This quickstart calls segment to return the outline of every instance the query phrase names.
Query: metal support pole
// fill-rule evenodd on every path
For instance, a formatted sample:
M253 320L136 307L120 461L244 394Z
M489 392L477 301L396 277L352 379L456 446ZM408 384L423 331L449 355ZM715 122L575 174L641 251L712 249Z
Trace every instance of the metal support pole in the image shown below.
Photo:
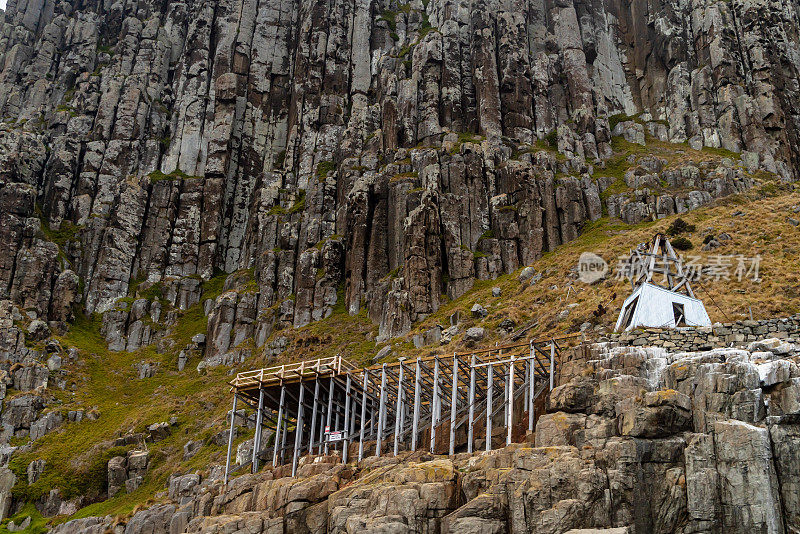
M256 417L256 428L253 445L252 456L252 473L257 473L258 469L258 453L260 448L262 427L264 392L263 388L259 385L259 396L258 411Z
M334 406L335 418L335 420L333 428L334 431L339 431L340 429L340 415L339 406L337 405L338 406ZM339 446L340 442L337 442L334 446L334 451L338 451Z
M507 438L506 442L509 446L512 441L513 419L514 391L515 370L514 355L512 354L509 366L509 378L508 389L509 393L508 398L508 405Z
M367 434L368 436L372 436L376 435L375 428L377 426L375 423L375 416L378 412L375 405L375 399L369 399L369 431Z
M493 365L488 365L487 392L486 419L486 438L485 451L491 451L492 423L492 414L493 392Z
M228 443L226 464L224 476L224 483L226 486L229 474L231 453L233 441L234 431L234 423L236 414L237 402L237 395L234 393L233 405L231 413L231 420Z
M279 410L275 436L273 442L273 467L277 467L278 463L278 451L281 434L283 418L284 416L285 392L285 386L282 382L281 387L281 391L279 405Z
M400 418L400 435L402 440L405 435L406 430L407 426L407 421L409 413L409 410L407 398L407 393L405 389L403 389L402 394L402 408Z
M317 432L318 436L317 454L322 456L323 452L325 439L325 427L324 423L325 415L321 410L318 416L319 422L319 428Z
M555 357L555 345L554 341L551 341L550 362L550 374L549 378L550 382L550 390L554 389L554 379Z
M305 387L301 381L300 386L298 404L297 418L295 434L295 441L292 465L292 478L296 475L299 453L302 441L303 425L303 418L304 404L303 406Z
M351 397L353 397L351 406L350 425L349 423L350 434L348 443L348 447L352 444L354 436L356 432L357 408L358 404L355 399L354 393L351 393Z
M324 442L325 440L324 450L324 454L327 455L329 450L329 447L327 438L327 434L330 430L331 419L333 408L333 403L335 383L332 376L329 383L329 391L328 404L326 416L325 435Z
M315 382L313 404L311 426L309 437L308 448L309 455L313 455L313 444L316 432L317 417L318 409L319 381L319 378Z
M398 393L397 397L395 418L394 437L394 456L397 456L399 451L399 437L401 430L401 416L403 409L403 399L404 391L403 387L404 373L404 366L401 360L399 368L398 383Z
M386 382L386 364L384 363L382 367L380 392L379 399L378 423L376 445L376 451L375 456L380 456L381 451L382 440L386 416L385 414Z
M456 355L454 352L453 359L451 397L450 431L450 437L449 453L451 457L455 454L455 440L456 418L458 387L458 360Z
M417 444L417 438L419 422L420 400L420 377L421 367L420 360L418 357L416 361L415 378L414 401L413 411L412 428L412 443L411 450L416 452Z
M507 428L508 418L509 387L510 369L510 365L505 372L504 387L504 406L503 404L504 412L504 424Z
M287 409L284 410L283 429L281 436L280 453L279 464L283 465L285 461L286 443L287 438L288 434L288 428L289 420L288 411Z
M531 433L534 429L535 403L535 368L536 364L533 344L531 341L530 350L530 355L528 371L528 384L529 388L528 403L528 410L529 414L528 421L528 429Z
M432 409L431 418L430 441L430 452L434 454L435 448L435 441L436 425L438 421L437 413L438 409L439 383L439 362L438 357L436 357L434 367L434 381L433 388Z
M351 423L350 419L351 403L351 377L348 372L346 381L345 400L345 406L344 423L345 427L343 452L342 457L342 463L347 463L347 459L350 441Z
M527 407L529 403L529 385L528 383L529 371L531 363L527 358L524 362L524 369L522 373L523 377L524 398L524 402L523 406Z
M368 377L368 372L365 368L364 372L363 383L363 389L361 412L360 430L359 449L358 459L359 463L363 458L364 440L366 417Z
M471 360L470 378L469 397L469 408L468 431L468 439L467 441L468 453L473 453L474 428L474 415L475 393L475 382L476 378L475 363L475 356L473 353Z

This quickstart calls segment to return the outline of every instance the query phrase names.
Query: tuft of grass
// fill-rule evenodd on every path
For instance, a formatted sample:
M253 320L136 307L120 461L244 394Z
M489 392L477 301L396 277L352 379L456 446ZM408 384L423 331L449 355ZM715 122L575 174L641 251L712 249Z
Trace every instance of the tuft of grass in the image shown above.
M50 230L49 223L40 215L41 226L40 227L43 238L58 245L61 249L68 245L68 244L79 240L80 234L84 227L81 225L76 225L70 221L63 220L58 230Z
M693 248L693 244L688 238L682 237L677 237L671 241L672 246L677 250L682 251L689 250Z
M679 217L673 221L667 229L666 233L671 236L676 236L683 233L690 232L694 232L696 228L696 225L690 224L683 219Z
M189 175L177 168L171 172L167 174L164 173L159 170L154 171L148 174L148 177L151 183L155 183L161 181L182 180L191 179L195 179L199 177Z
M460 151L461 147L464 143L480 143L484 138L477 134L469 132L462 132L458 134L458 140L454 145L449 151L450 155L454 155Z
M397 22L396 20L398 12L387 9L384 9L381 14L378 18L379 21L385 21L387 24L391 32L396 32L397 28Z
M609 128L612 132L616 126L621 122L631 121L640 122L639 118L641 114L632 115L628 115L623 113L619 113L613 115L608 118Z
M703 147L701 152L724 158L739 159L741 154L723 148L707 147Z
M329 174L335 170L335 163L331 160L320 161L317 165L316 174L318 180L323 181Z
M112 58L115 53L113 46L109 45L98 45L97 48L97 52L100 53L106 53L112 56Z
M77 112L70 106L66 105L60 105L56 107L56 112L68 112L71 117L73 117L77 116Z
M38 511L33 504L28 503L24 505L22 509L17 513L3 521L0 525L0 534L12 534L8 527L9 524L12 520L18 527L26 518L31 517L31 524L22 532L25 534L43 534L48 532L47 521Z
M415 46L415 42L404 46L400 49L397 55L398 58L402 58L408 56L406 55L411 55Z
M306 190L301 188L298 192L298 195L293 205L289 208L288 213L291 214L302 212L305 208L306 204Z
M412 180L418 178L418 172L414 171L405 172L396 174L389 179L390 183L400 182L408 179Z
M273 166L275 168L279 168L283 166L285 161L286 154L286 150L282 150L276 155L275 160Z
M551 149L557 150L558 146L557 130L554 129L545 135L543 139L547 146Z

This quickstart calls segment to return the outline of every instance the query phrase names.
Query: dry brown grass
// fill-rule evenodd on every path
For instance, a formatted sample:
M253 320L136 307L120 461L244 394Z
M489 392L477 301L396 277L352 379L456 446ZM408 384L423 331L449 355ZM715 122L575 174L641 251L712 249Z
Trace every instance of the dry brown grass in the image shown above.
M587 226L578 239L546 254L532 265L544 278L533 286L518 282L519 271L494 280L477 282L474 289L460 298L443 306L438 312L416 326L409 337L439 324L449 326L448 316L458 310L464 319L460 329L462 333L470 326L483 326L487 332L486 344L507 341L509 337L496 332L496 325L507 316L521 326L534 321L538 324L527 333L531 336L546 336L576 331L583 322L590 322L612 329L623 301L631 292L630 284L612 276L597 284L587 285L573 278L571 271L583 251L596 252L614 268L617 259L639 243L650 241L656 232L664 232L677 215L657 221L631 226L605 218ZM713 282L704 280L693 285L697 297L703 300L713 322L726 322L749 318L750 306L755 319L792 315L800 310L800 275L797 268L797 259L800 248L800 229L787 222L789 217L800 218L790 208L800 204L800 193L788 186L776 192L769 184L680 216L696 227L696 232L686 235L695 246L684 256L699 255L705 259L714 255L761 255L760 284L746 278L740 281L735 278ZM398 342L396 351L407 357L465 350L460 334L454 343L446 346L415 349L407 342ZM704 235L727 233L733 238L712 252L700 251ZM477 301L491 312L484 321L469 317L469 310ZM557 316L571 304L575 304L567 318L559 320ZM492 297L491 287L501 287L502 297ZM597 318L593 315L599 304L608 310ZM739 217L731 214L737 210L745 213Z

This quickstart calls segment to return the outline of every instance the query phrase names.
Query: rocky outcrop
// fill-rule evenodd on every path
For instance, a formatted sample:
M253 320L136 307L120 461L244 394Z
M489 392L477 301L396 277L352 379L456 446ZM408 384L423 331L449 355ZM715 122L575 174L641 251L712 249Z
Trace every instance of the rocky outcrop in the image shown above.
M149 452L142 450L132 450L127 452L126 456L117 456L110 459L107 466L107 476L108 484L107 493L109 498L113 497L121 491L131 492L136 490L142 483L148 467L149 459Z
M618 217L630 224L635 224L693 210L710 203L715 199L747 190L754 185L754 181L743 168L734 165L732 160L724 159L720 162L710 162L700 166L690 165L682 165L665 168L666 162L652 156L645 156L638 159L635 165L625 172L624 179L631 192L609 195L606 201L607 213L613 217ZM662 190L666 186L667 192ZM669 192L679 190L675 193Z
M368 457L358 464L341 465L339 456L302 457L297 478L290 478L288 466L240 476L224 487L216 470L204 480L195 473L172 477L169 484L169 501L136 513L125 526L125 534L149 532L291 532L314 533L391 532L407 533L614 532L640 533L749 532L785 533L800 529L800 500L796 489L800 463L796 445L800 436L800 406L779 402L783 390L795 387L800 375L797 363L768 351L727 348L695 353L671 353L661 348L624 347L603 343L578 347L567 356L556 387L549 396L547 414L540 416L530 440L489 452L448 457L418 452L386 457Z

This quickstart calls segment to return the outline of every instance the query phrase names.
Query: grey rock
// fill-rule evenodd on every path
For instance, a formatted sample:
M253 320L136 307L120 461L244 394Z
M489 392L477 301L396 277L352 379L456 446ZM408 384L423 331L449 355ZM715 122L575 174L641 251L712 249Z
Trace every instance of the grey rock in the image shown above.
M107 491L110 498L112 498L120 492L124 485L128 477L127 470L127 459L123 456L118 456L110 459L107 465L107 474L108 486Z
M443 329L439 326L434 326L433 328L426 330L423 334L423 341L425 345L438 344L440 343L442 336L442 331Z
M18 526L13 520L8 523L7 529L12 532L20 532L28 529L32 521L31 516L27 516L21 521Z
M169 482L169 498L172 500L183 504L187 500L191 497L194 489L200 482L200 476L196 474L189 474L181 476L171 476Z
M748 352L770 352L779 355L784 355L788 354L794 350L794 345L778 338L767 338L762 340L751 342L747 347Z
M53 354L48 358L47 362L47 366L50 371L57 371L61 369L62 363L62 357L57 354Z
M508 318L504 318L498 325L498 330L502 331L507 333L513 331L517 324L512 320Z
M182 372L185 368L188 361L188 356L185 350L183 350L178 354L177 365L177 371Z
M29 485L35 483L40 477L44 471L46 464L45 460L41 459L38 459L33 461L28 465L27 470L27 477Z
M59 427L63 422L63 418L60 412L50 412L30 424L30 438L35 441L43 436Z
M374 363L375 362L379 361L384 358L391 354L392 350L392 349L390 345L386 345L379 350L372 359Z
M447 344L452 341L453 337L458 334L459 328L456 324L443 330L440 342L442 345Z
M645 139L644 126L633 121L622 121L616 125L612 133L615 136L622 136L627 142L645 145Z
M160 441L166 438L171 434L170 425L166 422L162 422L160 423L154 423L148 427L148 436L151 441L156 442Z
M152 362L142 361L134 364L134 368L136 369L138 377L141 380L153 377L158 369L158 364Z
M12 471L6 467L0 467L0 519L4 519L9 516L10 511L13 498L11 491L16 481L16 477Z
M203 446L202 442L193 440L188 440L184 446L183 451L183 460L185 461L192 458Z
M29 325L27 331L28 335L32 340L37 341L43 340L50 336L51 332L46 322L39 319L34 319Z
M520 273L518 279L521 283L529 280L537 273L533 267L527 266Z
M481 341L485 336L485 330L481 327L472 327L467 329L464 338L469 341Z
M477 318L484 318L488 315L488 311L484 307L477 303L471 308L472 317Z

